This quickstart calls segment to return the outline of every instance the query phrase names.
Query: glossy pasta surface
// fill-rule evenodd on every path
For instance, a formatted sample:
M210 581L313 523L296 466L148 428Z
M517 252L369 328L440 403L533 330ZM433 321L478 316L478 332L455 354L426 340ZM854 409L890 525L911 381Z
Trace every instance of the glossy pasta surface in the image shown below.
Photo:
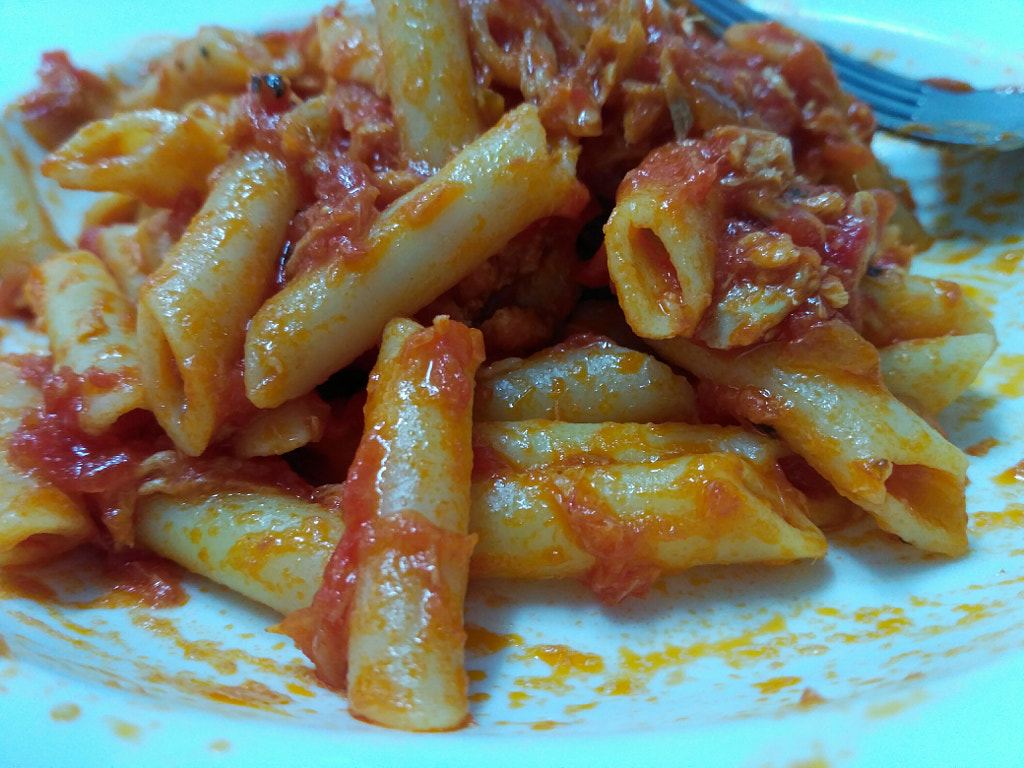
M892 179L873 153L871 111L842 92L818 47L778 24L739 26L714 41L688 7L592 0L574 5L490 0L380 0L369 15L328 7L300 29L259 33L208 26L149 64L131 82L82 71L61 57L11 113L48 152L41 175L97 196L73 242L61 242L12 137L0 137L0 230L0 304L14 322L28 322L45 337L42 352L0 360L0 567L47 562L83 545L129 559L155 553L283 614L279 625L360 720L415 732L458 729L474 722L466 674L464 602L483 579L576 579L607 606L644 597L666 575L705 565L781 565L827 557L827 535L867 516L884 536L947 558L967 552L967 456L944 436L936 417L968 388L997 345L986 313L955 283L911 275L912 261L930 245L905 186Z

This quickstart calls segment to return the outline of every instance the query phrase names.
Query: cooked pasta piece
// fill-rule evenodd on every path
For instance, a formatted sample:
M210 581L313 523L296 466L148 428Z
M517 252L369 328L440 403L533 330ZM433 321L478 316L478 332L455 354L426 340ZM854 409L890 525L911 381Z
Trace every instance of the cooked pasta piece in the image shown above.
M608 605L644 595L661 575L712 563L790 563L825 556L824 528L870 513L881 528L928 552L956 555L966 550L966 456L938 433L933 416L967 388L996 343L986 314L952 283L908 275L910 259L927 244L907 194L871 153L874 120L866 106L842 92L822 49L776 23L735 25L717 41L699 29L689 4L603 0L373 0L373 13L355 13L343 2L320 11L305 28L254 34L207 26L131 75L92 76L59 52L44 54L39 86L10 113L54 153L30 173L20 149L0 126L0 315L29 311L51 353L0 357L0 567L32 563L88 542L120 555L148 549L285 615L279 626L313 662L323 683L346 691L353 717L414 731L450 730L469 723L463 611L468 580L578 578ZM36 169L66 188L106 193L85 213L74 251L62 243L33 184ZM4 352L22 342L10 324L0 336Z
M147 277L158 268L173 244L166 227L167 211L160 211L135 224L116 224L89 230L83 238L83 245L99 256L131 303L137 305L141 288Z
M619 187L615 207L605 227L605 241L608 254L608 269L627 320L637 334L646 338L690 337L711 301L715 274L717 230L722 219L722 203L711 161L703 156L697 146L667 145L649 155L639 167L630 173Z
M245 377L247 397L260 408L272 407L309 391L376 343L388 319L417 311L457 282L529 224L541 218L554 215L580 200L574 172L575 151L563 144L551 150L535 107L525 105L507 114L498 125L468 146L437 174L387 209L371 230L367 252L356 258L339 259L300 275L260 307L246 335Z
M777 470L764 472L739 454L717 452L678 456L641 463L583 463L579 466L540 467L521 473L501 474L474 484L472 529L479 537L472 572L475 577L530 578L579 577L605 602L616 603L630 595L642 596L663 571L676 571L702 564L749 562L785 563L801 558L822 558L828 549L823 535L807 520L804 499Z
M147 494L140 498L135 509L135 536L138 544L222 585L285 614L309 605L322 582L324 569L344 530L344 524L337 512L286 493L269 490L240 492L195 492L176 494L159 493Z
M507 358L482 368L477 377L475 415L476 421L510 421L544 418L573 422L659 422L696 420L696 406L692 388L688 381L652 356L620 346L598 336L577 336L560 345L541 351L526 359Z
M782 563L825 555L826 541L807 518L804 500L765 456L777 452L766 439L736 429L716 437L711 428L686 427L675 443L667 438L674 429L661 432L662 441L655 440L654 451L664 450L666 459L627 443L626 438L643 432L643 425L629 425L613 439L625 461L617 461L599 451L614 425L564 425L582 428L591 438L559 441L576 445L575 453L564 453L561 465L502 466L500 471L483 473L473 481L469 530L480 538L470 560L470 576L530 579L580 578L610 603L644 592L661 572L675 572L701 564L748 562ZM137 537L142 544L186 567L285 613L307 607L324 574L330 543L340 541L342 524L321 505L271 493L248 495L148 496L139 503ZM512 437L516 424L492 424L485 428ZM558 424L541 422L523 427L530 431L557 430ZM485 436L476 436L478 458ZM394 573L386 568L378 579ZM396 653L407 649L400 641Z
M478 481L490 474L523 472L539 468L555 468L582 464L621 463L636 464L683 456L722 452L736 454L751 462L759 471L774 476L780 472L806 497L806 516L817 527L835 528L842 522L854 516L852 503L837 494L833 488L782 442L745 428L705 424L664 423L660 424L612 423L577 424L540 419L527 421L478 423L474 427L475 473Z
M478 423L474 425L473 440L476 463L473 476L478 479L494 474L521 472L538 468L570 466L581 464L634 463L639 464L673 457L711 453L733 453L750 461L762 471L769 472L779 460L789 455L789 450L778 441L744 428L705 424L663 423L575 423L542 419L519 421Z
M859 286L863 304L862 335L877 347L884 347L899 341L980 334L995 336L991 323L980 306L968 297L960 286L948 280L941 280L910 274L904 269L892 267L866 277Z
M11 440L27 410L40 404L43 400L39 389L26 380L16 359L0 358L0 567L30 563L53 558L95 537L96 530L81 500L61 491L35 475L12 465L8 453Z
M407 319L389 322L369 385L364 434L340 498L347 529L324 574L324 583L309 609L290 615L283 626L316 664L318 673L329 684L347 688L351 713L374 722L410 730L446 730L463 725L468 711L464 657L463 604L474 537L467 535L470 503L473 378L484 353L479 332L441 316L427 329Z
M464 669L463 604L474 537L468 536L472 455L471 445L473 377L484 355L480 333L442 317L426 330L409 321L395 320L387 327L367 402L365 435L349 477L345 500L368 508L345 508L346 520L359 520L354 590L349 618L347 687L351 712L381 724L415 730L442 730L461 726L468 715L467 682Z
M888 389L902 400L928 414L936 414L955 400L970 386L996 347L996 337L991 324L981 308L955 283L908 274L903 268L888 268L864 279L861 288L863 307L863 335L879 348L882 375Z
M98 434L130 411L147 406L146 395L141 383L134 310L98 258L86 250L58 252L34 269L27 288L30 303L49 339L54 368L67 368L81 380L81 401L77 422L87 433Z
M374 18L367 18L344 12L344 6L326 7L315 19L316 37L320 52L322 70L336 82L356 82L372 87L379 82L379 69L382 65L382 53Z
M310 443L319 441L323 435L330 412L330 407L315 391L289 401L273 409L258 411L256 415L236 431L232 438L232 446L234 454L241 457L270 456L282 455Z
M704 380L719 406L740 419L774 430L789 447L832 484L838 492L870 513L882 528L922 549L949 555L961 555L967 548L965 498L967 457L897 399L882 384L877 351L844 322L836 320L808 329L795 340L766 343L737 354L708 350L681 339L651 341L661 356Z
M282 162L265 153L252 151L233 159L219 177L206 202L158 270L150 276L141 289L138 312L139 351L143 380L151 406L160 424L183 452L196 456L204 450L233 407L242 401L239 366L248 322L272 287L288 223L297 205L297 183Z
M937 414L960 397L971 385L996 348L996 337L990 334L973 334L962 336L945 336L932 339L916 339L897 342L879 350L882 379L891 393L912 407L919 408L926 414Z
M0 123L0 315L9 315L22 306L21 289L31 267L56 251L66 247L57 234L49 215L41 203L34 185L11 138Z
M475 79L465 27L457 0L373 0L386 74L387 88L404 146L411 156L438 169L482 131L475 93Z
M208 174L225 160L227 149L215 126L178 113L160 110L119 113L107 119L88 123L43 162L41 170L44 175L55 180L65 188L126 194L153 206L170 207L186 192L205 193Z
M263 41L251 33L210 26L201 28L196 35L177 44L169 54L153 62L150 73L137 88L129 90L121 95L121 107L128 110L153 107L162 109L181 110L189 103L215 94L243 92L249 85L253 74L276 71L275 62Z

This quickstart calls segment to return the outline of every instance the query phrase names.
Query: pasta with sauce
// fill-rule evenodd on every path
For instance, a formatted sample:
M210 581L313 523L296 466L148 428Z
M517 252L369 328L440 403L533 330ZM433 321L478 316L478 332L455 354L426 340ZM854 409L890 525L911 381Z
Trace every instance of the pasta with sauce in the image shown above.
M992 326L956 285L910 275L911 259L928 245L904 186L889 176L870 149L875 124L868 108L842 92L820 48L778 24L738 25L714 40L688 6L611 0L375 0L370 16L329 6L302 28L261 34L206 27L149 64L135 81L81 71L63 53L44 56L39 87L14 105L11 117L50 152L39 171L64 187L96 195L75 243L62 243L11 138L0 132L0 229L0 309L14 322L29 312L50 353L6 356L0 366L0 567L39 562L86 544L126 555L151 551L273 608L326 685L346 692L353 716L419 732L459 728L471 720L463 661L462 600L476 578L578 578L607 604L642 596L660 576L701 564L783 563L826 556L826 535L851 508L865 509L882 529L925 551L957 556L966 549L966 457L933 427L933 416L966 389L996 345Z

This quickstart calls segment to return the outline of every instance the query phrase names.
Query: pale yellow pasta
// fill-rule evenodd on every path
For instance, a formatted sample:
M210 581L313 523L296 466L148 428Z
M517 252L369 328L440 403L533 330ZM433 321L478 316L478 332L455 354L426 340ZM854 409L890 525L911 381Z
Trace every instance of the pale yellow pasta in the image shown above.
M925 550L951 555L962 554L967 548L965 497L967 457L888 391L882 383L876 351L843 322L836 321L811 330L795 341L766 343L739 355L704 349L682 339L651 342L662 357L717 386L722 405L741 418L771 429L841 494L869 512L882 528Z
M234 455L242 457L273 456L282 455L322 438L331 407L314 391L304 396L288 401L277 408L258 411L254 417L238 429L232 437L232 447Z
M741 456L766 471L790 452L778 441L744 428L702 424L666 423L575 423L542 419L478 423L474 425L473 440L477 454L478 472L519 472L547 466L555 467L589 462L598 464L610 462L636 464L679 456L712 453L731 453Z
M983 333L960 336L945 336L934 338L914 339L894 343L879 350L882 377L888 390L908 404L929 414L936 414L956 400L968 389L996 348L995 335Z
M754 563L777 565L826 556L823 528L870 514L880 528L928 552L957 556L967 549L967 456L940 434L934 415L966 390L996 346L986 313L952 283L909 275L902 266L926 239L895 182L870 154L870 117L805 66L822 52L777 26L735 25L718 45L699 36L688 4L490 0L372 0L373 13L355 14L342 2L323 10L304 29L256 34L206 26L130 77L96 78L57 53L45 57L39 87L19 102L27 130L60 146L36 169L65 189L107 193L85 216L73 251L57 235L19 150L0 125L0 314L31 310L52 355L0 358L0 568L41 561L88 542L118 553L148 550L283 614L278 626L314 664L319 682L347 694L349 713L365 722L411 731L447 731L470 724L463 604L470 579L578 579L608 606L646 593L662 576L697 566Z
M992 324L978 304L969 298L957 283L910 274L899 268L890 268L881 271L878 275L864 277L859 286L863 301L862 334L877 347L883 347L895 341L937 337L949 335L964 335L981 334L995 336Z
M235 591L285 614L309 604L321 583L325 566L345 528L338 514L317 504L301 500L287 494L267 490L246 492L196 493L177 496L160 493L145 495L139 500L135 512L135 530L137 542L150 550Z
M520 473L503 474L474 483L472 529L479 537L472 572L474 577L529 578L583 577L605 600L617 601L630 594L641 593L664 571L676 571L702 564L749 562L785 563L800 558L822 558L828 549L824 537L807 519L803 499L777 475L761 470L739 454L717 452L678 456L645 463L583 464L579 466L539 467Z
M615 207L604 228L609 273L627 321L635 333L646 338L688 337L693 334L712 298L714 275L717 214L720 203L713 193L700 206L662 182L644 179L635 184L623 184L618 193Z
M507 358L482 368L478 374L475 402L476 421L504 421L545 418L574 422L659 422L696 420L696 404L692 387L686 379L652 356L617 345L605 338L584 337L539 352L526 359Z
M147 406L146 395L141 383L134 310L100 260L89 251L75 250L56 253L33 270L27 289L31 305L49 339L54 369L67 368L81 378L81 409L78 414L78 424L88 433L97 434L114 424L122 415Z
M265 153L254 151L235 157L220 174L206 202L158 270L151 275L141 289L138 311L138 332L142 374L150 404L160 424L183 452L196 456L206 448L224 418L225 401L240 388L239 369L247 323L270 290L288 223L297 205L296 183L282 162Z
M374 473L372 478L348 480L370 485L375 505L365 523L373 533L360 542L349 620L347 687L351 713L388 726L412 730L448 730L462 725L468 715L467 682L464 667L463 606L473 540L467 537L470 509L472 402L473 376L484 355L480 334L441 317L427 330L408 320L393 320L387 327L369 388L364 436L354 467Z
M456 152L475 138L482 130L475 93L475 81L465 27L457 0L373 0L386 73L387 91L394 109L396 122L406 149L413 157L439 169Z
M214 125L174 112L153 109L142 111L121 113L109 118L88 123L43 162L41 172L65 188L120 193L134 197L150 205L169 207L185 192L205 193L208 174L226 158L227 149Z
M996 337L991 323L980 306L966 295L961 287L952 282L908 274L904 269L891 268L862 280L862 288L864 311L863 334L879 348L882 374L887 387L899 398L929 414L936 414L955 400L969 387L996 347Z
M372 19L365 19L355 15L337 12L323 12L315 18L317 40L320 51L320 63L325 73L337 81L361 83L373 87L380 81L383 62L377 29Z
M525 421L477 423L474 427L474 445L480 472L522 472L539 468L569 466L586 463L625 463L636 464L683 456L725 452L741 456L767 475L775 475L785 463L793 465L794 454L782 442L745 428L712 424L661 423L602 423L582 424L538 419ZM802 490L805 495L807 517L815 526L832 528L851 517L854 506L822 481Z
M42 400L39 390L22 379L19 367L8 359L0 359L0 567L25 564L48 559L75 548L95 535L95 528L83 503L39 478L12 466L8 454L9 444L27 409L37 406Z
M167 211L159 211L137 223L129 224L114 224L97 230L89 249L97 253L115 279L124 294L133 305L137 304L141 288L146 279L161 263L173 244L165 227Z
M122 95L122 108L131 110L152 107L164 109L180 110L190 102L216 94L245 92L254 74L279 71L265 44L251 33L211 26L200 29L196 35L177 44L169 54L156 62L151 73L137 88Z
M41 203L34 185L11 138L0 123L0 314L9 314L22 304L20 291L31 267L56 251L66 247L57 234L47 212Z
M307 392L375 344L389 318L414 313L482 263L530 223L558 212L575 188L575 151L565 146L550 148L535 107L524 105L507 114L497 125L470 145L430 179L388 208L371 231L366 254L356 259L340 259L301 275L268 300L254 317L246 335L245 378L247 396L257 407L269 408Z
M535 468L474 480L469 529L479 537L469 565L473 578L501 577L531 579L587 578L603 567L606 577L629 572L652 581L658 574L710 563L757 562L781 563L803 558L821 558L827 549L822 535L807 521L799 495L745 455L710 451L652 461ZM320 505L269 492L190 495L177 498L162 494L143 497L137 509L137 537L141 544L178 563L285 614L308 606L322 579L326 563L343 530L340 518ZM620 588L638 585L612 578L604 584L606 597L622 598ZM606 536L587 535L588 521Z

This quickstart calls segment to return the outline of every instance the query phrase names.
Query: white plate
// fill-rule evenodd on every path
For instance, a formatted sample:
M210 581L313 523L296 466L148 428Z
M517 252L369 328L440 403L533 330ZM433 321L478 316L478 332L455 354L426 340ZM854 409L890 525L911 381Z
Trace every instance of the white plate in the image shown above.
M1024 155L939 150L882 136L876 149L898 174L911 180L925 220L941 238L917 269L961 281L992 314L1003 344L974 387L942 417L952 440L963 448L989 445L970 467L971 553L956 561L928 557L866 533L838 537L824 562L780 568L700 569L668 580L647 599L603 610L577 584L474 584L468 606L470 641L474 726L454 734L410 735L365 726L346 716L343 700L311 683L306 662L280 637L263 631L276 617L199 580L186 582L192 598L183 609L156 611L75 607L103 592L91 581L56 604L11 597L0 608L0 706L0 763L6 766L217 765L661 765L733 766L1018 765L1024 752L1024 508L1020 498L1024 402L1021 264L1024 259ZM965 7L951 2L843 2L805 0L758 5L776 8L804 29L901 70L965 79L977 85L1024 84L1020 2ZM138 3L121 0L55 3L6 0L1 29L0 100L28 88L39 51L65 46L79 63L91 66L120 54L127 39L161 32L187 33L209 22L263 28L318 8L318 3L293 2L284 16L279 1Z

